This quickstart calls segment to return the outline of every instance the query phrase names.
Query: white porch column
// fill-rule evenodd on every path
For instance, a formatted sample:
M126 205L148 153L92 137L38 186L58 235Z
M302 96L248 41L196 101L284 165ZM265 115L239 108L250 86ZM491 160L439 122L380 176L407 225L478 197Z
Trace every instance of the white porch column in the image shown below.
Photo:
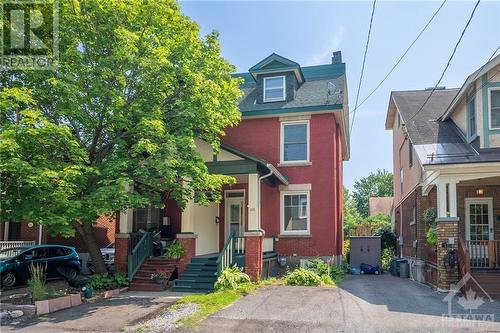
M194 199L190 199L187 203L185 208L182 212L181 217L181 233L194 233L194 212L195 204Z
M437 185L437 217L440 218L447 217L447 198L446 183L444 182L438 182Z
M132 232L133 230L133 209L128 209L124 211L120 211L120 219L119 230L121 234L127 234Z
M449 198L449 211L450 217L457 217L457 192L456 185L457 185L456 181L450 181L449 184L449 194L448 192Z
M248 231L260 231L259 210L259 178L258 174L249 174L248 177Z

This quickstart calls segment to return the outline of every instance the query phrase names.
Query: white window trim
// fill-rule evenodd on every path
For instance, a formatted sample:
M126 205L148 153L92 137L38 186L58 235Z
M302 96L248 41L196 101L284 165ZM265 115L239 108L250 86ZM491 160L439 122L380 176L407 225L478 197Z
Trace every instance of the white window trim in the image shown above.
M280 194L280 234L285 235L310 235L310 222L311 218L310 213L310 208L311 204L310 197L310 191L281 191ZM307 230L302 230L290 231L285 230L285 223L284 216L285 218L284 209L284 199L285 195L307 195Z
M414 206L411 211L410 222L409 224L411 225L415 225L416 223L416 207Z
M466 232L466 240L470 240L470 204L486 204L488 205L489 231L489 239L494 241L494 226L495 220L494 222L493 201L493 197L480 197L476 198L465 198L466 222L465 230Z
M263 100L264 102L268 102L285 101L286 99L286 80L285 76L275 76L271 77L265 77L263 83ZM267 80L271 79L275 79L277 78L281 78L283 83L283 89L282 87L283 93L283 97L273 98L267 98L266 93L266 84Z
M245 189L233 189L231 190L224 190L224 240L228 239L230 235L230 222L226 221L226 219L229 215L228 212L230 205L231 201L243 201L242 208L243 212L242 221L242 225L243 233L246 232L246 204L246 193ZM241 193L244 195L240 197L228 197L227 194L229 193Z
M467 126L466 127L467 131L466 135L469 142L473 141L477 136L478 129L477 104L476 98L475 95L473 95L466 99L466 122ZM470 125L470 120L472 113L474 116L475 127L474 130L474 134L471 133L472 129ZM469 105L472 100L473 102L474 108L474 112L471 112Z
M281 122L280 139L280 164L290 164L305 163L309 163L310 161L310 124L309 120L303 120L301 121L293 121ZM284 127L287 125L296 125L298 124L306 124L306 128L307 152L307 156L306 160L299 160L285 161L284 158Z
M489 130L500 130L500 127L493 127L492 124L492 111L491 96L491 92L494 91L499 91L500 89L500 87L490 87L492 88L488 88L488 110L489 120L488 118L489 124Z

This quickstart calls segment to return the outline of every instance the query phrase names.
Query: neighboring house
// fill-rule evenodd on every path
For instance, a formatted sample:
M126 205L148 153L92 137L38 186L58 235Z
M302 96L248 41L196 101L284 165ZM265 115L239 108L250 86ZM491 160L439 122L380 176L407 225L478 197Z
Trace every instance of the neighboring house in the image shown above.
M244 80L241 87L244 94L239 104L242 115L242 122L226 131L220 151L216 156L208 144L197 140L197 146L210 172L234 176L237 183L223 188L223 201L203 207L190 201L182 213L174 201L168 200L164 211L155 208L121 212L116 244L116 268L123 270L127 268L134 274L138 267L126 262L131 249L130 234L141 228L146 229L154 228L165 229L165 233L176 238L186 246L187 253L177 266L180 276L175 288L179 290L210 289L210 281L203 277L214 275L214 271L236 262L255 280L267 272L266 263L271 257L282 256L287 258L287 264L298 264L298 259L308 257L321 257L339 259L342 254L343 234L342 195L342 162L349 158L347 85L344 65L340 52L334 52L331 64L304 67L295 62L273 53L244 73L234 74ZM138 277L132 287L143 288L143 284ZM200 273L200 268L210 272Z
M468 77L461 88L453 89L437 88L430 99L431 89L408 91L393 91L390 98L385 128L393 131L394 187L394 203L393 216L395 231L399 237L398 253L411 261L413 277L444 290L450 289L450 285L457 282L460 276L470 272L476 280L484 283L483 288L491 287L499 296L500 294L500 210L500 57L499 55ZM438 238L437 245L429 245L425 235L432 225L436 225ZM437 218L431 224L424 222L424 216L431 212L428 208L437 210ZM458 253L458 268L447 260L452 249Z
M377 215L378 214L382 214L391 215L393 206L393 202L394 198L392 197L371 197L370 195L369 200L369 210L368 212L369 216Z

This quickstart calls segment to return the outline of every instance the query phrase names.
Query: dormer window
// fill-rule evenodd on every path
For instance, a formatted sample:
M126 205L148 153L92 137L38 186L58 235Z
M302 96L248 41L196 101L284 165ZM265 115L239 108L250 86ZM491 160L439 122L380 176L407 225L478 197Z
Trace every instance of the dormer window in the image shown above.
M284 101L286 97L285 86L285 76L278 76L276 77L268 77L264 78L264 88L263 94L264 98L264 102Z
M492 89L490 89L490 129L500 129L500 89L496 88Z

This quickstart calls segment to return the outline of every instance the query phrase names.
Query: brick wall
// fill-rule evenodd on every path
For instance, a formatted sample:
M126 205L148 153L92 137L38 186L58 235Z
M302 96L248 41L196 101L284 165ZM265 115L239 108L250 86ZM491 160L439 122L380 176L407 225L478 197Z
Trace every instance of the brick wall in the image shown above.
M262 236L245 236L245 271L250 277L253 281L257 281L260 279L262 272Z

